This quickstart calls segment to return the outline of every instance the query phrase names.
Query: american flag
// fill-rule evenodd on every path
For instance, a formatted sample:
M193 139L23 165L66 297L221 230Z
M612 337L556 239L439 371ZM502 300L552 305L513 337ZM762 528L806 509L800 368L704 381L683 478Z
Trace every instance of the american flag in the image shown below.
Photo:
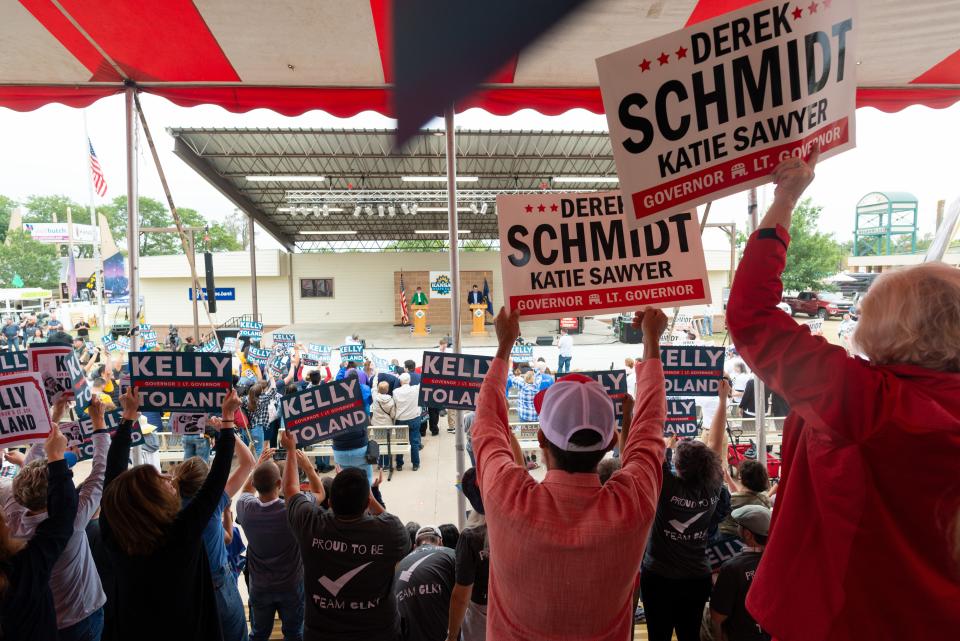
M403 278L403 274L401 271L399 286L399 297L401 316L401 323L405 325L409 320L407 303L405 293L405 288Z
M94 189L97 195L101 197L105 196L107 189L107 185L99 162L91 142L88 137L89 152L91 168L91 176Z

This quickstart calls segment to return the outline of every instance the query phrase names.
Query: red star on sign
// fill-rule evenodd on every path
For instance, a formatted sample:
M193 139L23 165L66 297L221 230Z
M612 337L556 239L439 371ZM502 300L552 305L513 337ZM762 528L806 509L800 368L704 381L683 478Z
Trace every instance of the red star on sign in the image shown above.
M546 208L543 204L540 204L537 209L539 213L545 212Z
M662 52L660 56L657 59L661 67L662 66L668 64L669 56L668 54Z
M813 14L817 12L817 8L818 6L816 2L811 2L811 3L807 8L809 14Z
M558 210L558 205L554 204L553 203L550 207L551 212L557 212Z
M683 47L680 47L675 53L677 59L681 59L686 57L687 53L687 49Z
M792 12L792 15L795 20L799 20L802 16L802 10L800 7L796 7Z
M639 67L640 67L642 72L645 72L650 70L651 66L651 62L645 58L640 64Z
M525 211L528 213L532 213L533 209L534 208L530 205L528 205L525 207Z

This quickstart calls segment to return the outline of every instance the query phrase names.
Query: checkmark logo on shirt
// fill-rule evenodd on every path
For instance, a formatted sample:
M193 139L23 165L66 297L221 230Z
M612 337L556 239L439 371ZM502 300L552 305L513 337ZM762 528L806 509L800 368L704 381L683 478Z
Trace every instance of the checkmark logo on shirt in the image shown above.
M364 569L373 562L368 562L345 573L336 580L332 580L325 576L319 577L319 583L335 598L345 585Z
M674 529L680 533L684 533L686 529L700 518L707 511L701 511L695 515L685 522L681 522L675 519L668 520L668 522Z
M403 582L408 582L412 575L419 565L434 555L432 553L427 555L420 559L410 566L408 570L401 571L399 576L399 580Z

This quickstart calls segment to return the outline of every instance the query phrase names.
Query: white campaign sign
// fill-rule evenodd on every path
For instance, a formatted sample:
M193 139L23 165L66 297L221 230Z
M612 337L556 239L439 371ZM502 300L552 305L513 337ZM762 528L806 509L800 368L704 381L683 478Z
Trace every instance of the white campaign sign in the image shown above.
M767 182L774 165L787 157L808 155L814 142L819 142L823 159L855 146L855 113L857 20L853 0L802 2L766 0L597 59L597 67L616 165L630 227L692 209L696 205Z
M23 373L0 378L0 447L13 447L44 440L51 430L51 422L47 400L44 390L44 383L39 373Z
M635 310L646 306L665 307L710 302L710 291L698 223L695 216L685 213L644 225L633 232L626 227L620 192L547 193L497 196L497 204L504 297L507 309L518 309L524 320L557 318L580 315L584 312L603 313Z

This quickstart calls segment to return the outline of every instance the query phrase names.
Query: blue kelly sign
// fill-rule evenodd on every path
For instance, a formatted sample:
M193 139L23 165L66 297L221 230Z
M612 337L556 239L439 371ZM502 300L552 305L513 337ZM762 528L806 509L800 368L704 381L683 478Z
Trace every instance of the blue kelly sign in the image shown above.
M262 348L250 347L247 353L247 360L252 363L261 366L265 365L272 356L273 354L272 350L268 348Z
M9 375L18 372L28 371L31 368L27 351L17 351L11 352L7 351L5 352L0 352L0 376Z
M718 394L720 381L723 376L724 359L725 351L723 347L698 346L680 346L678 347L660 347L660 354L664 372L667 396L713 396Z
M223 401L232 387L232 358L229 354L189 352L131 352L130 357L131 384L138 393L141 411L192 411L219 412Z
M697 419L697 408L695 399L667 398L667 416L664 427L663 435L667 437L674 435L680 437L696 437L699 431L699 423Z
M487 373L493 359L489 357L463 354L434 352L425 352L423 357L419 399L419 405L428 407L475 410L483 378Z
M310 387L305 390L281 397L281 412L285 429L296 435L298 448L341 435L357 433L367 428L368 420L358 379L353 378Z
M341 360L357 362L362 362L364 353L363 345L358 343L352 343L350 344L341 345L339 349Z
M529 362L533 360L533 345L525 345L515 344L511 350L510 356L512 360L525 363Z
M262 334L263 327L263 323L255 321L247 321L241 320L239 329L238 336L243 337L255 337L259 338Z
M218 301L234 301L236 298L236 289L232 287L217 287L215 290L215 296ZM207 288L203 287L201 291L199 300L208 300ZM188 288L188 300L193 301L193 288Z
M610 397L614 404L616 417L619 422L622 418L623 414L622 408L623 400L627 392L626 372L622 370L601 370L599 371L578 372L581 374L595 380L603 386L605 390Z

